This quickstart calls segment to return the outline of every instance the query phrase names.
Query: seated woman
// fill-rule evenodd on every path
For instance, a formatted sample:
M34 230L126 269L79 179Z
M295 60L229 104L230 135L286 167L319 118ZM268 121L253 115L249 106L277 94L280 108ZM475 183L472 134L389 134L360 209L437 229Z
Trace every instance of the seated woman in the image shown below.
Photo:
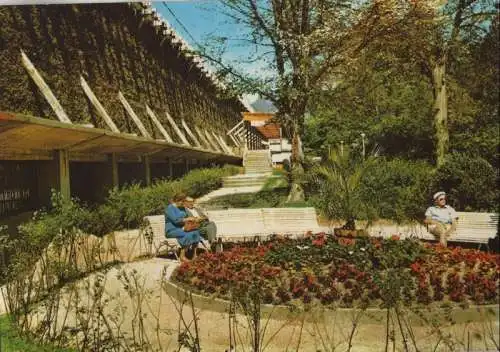
M185 210L189 216L193 217L199 225L198 229L199 229L201 236L206 239L210 244L216 240L217 229L216 224L208 219L207 215L199 208L195 207L195 200L191 197L186 197L184 202Z
M172 201L167 207L165 211L166 233L166 238L176 238L181 247L180 256L180 260L185 260L185 248L192 246L194 250L193 259L196 255L196 250L198 243L202 241L202 238L199 229L197 229L193 218L189 216L185 208L184 202L186 198L186 194L176 194Z

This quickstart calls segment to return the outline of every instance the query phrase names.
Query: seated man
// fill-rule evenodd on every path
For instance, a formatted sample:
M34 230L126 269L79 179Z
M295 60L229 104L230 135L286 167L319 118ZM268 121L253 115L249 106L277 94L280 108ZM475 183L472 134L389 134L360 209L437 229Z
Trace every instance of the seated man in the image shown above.
M196 218L190 217L186 210L184 202L186 198L186 194L178 194L173 197L172 201L165 210L165 220L166 224L165 229L167 238L176 238L181 247L180 256L180 260L185 260L185 248L192 246L194 250L193 257L196 257L196 249L198 245L202 240L201 234L196 225Z
M447 239L454 230L455 232L458 217L455 210L450 206L446 204L446 196L445 192L441 191L434 194L433 198L436 205L430 207L426 210L424 223L428 225L428 231L439 239L441 244L446 247L447 245Z
M184 205L189 216L193 217L198 224L198 228L202 236L211 243L216 239L217 228L214 222L209 220L202 210L194 206L194 199L190 197L186 197L185 202L184 200Z

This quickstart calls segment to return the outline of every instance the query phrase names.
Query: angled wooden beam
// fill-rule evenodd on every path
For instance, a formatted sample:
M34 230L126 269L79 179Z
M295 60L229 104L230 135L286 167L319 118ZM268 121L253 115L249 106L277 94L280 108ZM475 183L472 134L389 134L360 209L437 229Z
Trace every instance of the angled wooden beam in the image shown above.
M180 139L181 139L182 143L187 145L190 146L191 146L190 144L182 132L176 124L172 117L171 116L168 112L169 111L165 111L165 112L167 119Z
M204 134L202 130L197 127L196 128L196 129L198 133L201 137L206 145L207 145L207 149L213 151L217 151L212 144L207 138L205 134Z
M214 135L220 142L223 147L229 154L233 154L233 152L232 150L220 135L216 135L214 132Z
M215 150L219 152L221 151L220 147L218 145L214 140L213 142L213 137L209 134L207 130L204 131L207 138L207 139L210 143L214 149Z
M215 140L221 148L224 153L229 153L230 155L230 150L226 149L225 145L222 142L218 136L212 131L210 133L212 134Z
M87 83L83 77L84 76L80 76L81 85L85 93L89 99L91 103L108 126L113 132L120 133L119 129L117 127L113 121L99 101Z
M205 147L205 149L209 150L213 150L211 145L201 131L196 125L194 128L200 139L204 143Z
M146 103L146 111L149 116L155 125L166 140L168 142L173 143L173 140L158 119L154 112L150 109L148 105Z
M130 117L131 117L135 124L138 128L142 135L146 138L151 138L151 136L145 127L124 96L121 91L119 91L118 96L119 99L122 104Z
M60 121L66 123L72 123L64 110L57 99L54 95L49 87L46 83L43 78L36 69L22 49L21 52L22 63L28 73L43 95Z
M244 120L242 120L239 122L234 126L227 132L228 136L230 134L237 129L243 124L244 124Z
M235 145L236 146L238 147L238 145L239 147L241 143L238 143L238 142L232 134L229 135L229 136Z
M184 119L181 119L181 123L187 133L192 139L196 144L198 147L202 147L201 143L200 142L196 137L188 126Z

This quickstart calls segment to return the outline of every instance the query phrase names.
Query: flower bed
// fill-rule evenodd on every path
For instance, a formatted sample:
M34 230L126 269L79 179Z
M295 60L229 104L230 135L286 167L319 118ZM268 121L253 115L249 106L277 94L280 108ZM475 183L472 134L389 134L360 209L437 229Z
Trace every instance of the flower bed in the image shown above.
M278 304L300 304L317 303L350 307L360 304L367 306L385 306L400 302L409 303L454 302L479 304L496 303L498 298L500 256L470 249L452 248L423 244L415 240L400 240L396 236L390 239L366 238L350 239L318 234L301 240L275 240L256 247L235 246L230 250L220 253L207 253L190 262L182 263L173 275L174 281L199 293L226 298L248 296L249 292L257 293L261 303Z

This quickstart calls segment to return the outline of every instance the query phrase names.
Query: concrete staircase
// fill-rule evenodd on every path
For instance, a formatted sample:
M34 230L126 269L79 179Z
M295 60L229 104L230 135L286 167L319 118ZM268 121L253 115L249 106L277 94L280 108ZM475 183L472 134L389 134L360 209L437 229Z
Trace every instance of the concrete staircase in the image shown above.
M244 161L245 174L237 175L228 177L223 180L223 189L232 189L254 187L258 189L264 185L269 177L272 175L272 169L268 150L257 150L255 151L247 151Z
M268 150L250 150L246 153L244 161L245 174L253 174L270 173L272 170L269 152Z
M258 174L245 174L233 176L228 177L223 180L223 187L226 188L247 187L256 186L263 186L268 178L270 173L260 173Z

